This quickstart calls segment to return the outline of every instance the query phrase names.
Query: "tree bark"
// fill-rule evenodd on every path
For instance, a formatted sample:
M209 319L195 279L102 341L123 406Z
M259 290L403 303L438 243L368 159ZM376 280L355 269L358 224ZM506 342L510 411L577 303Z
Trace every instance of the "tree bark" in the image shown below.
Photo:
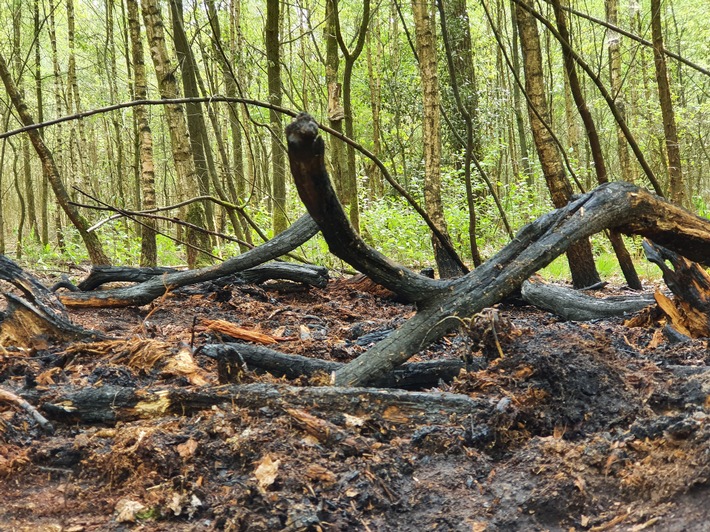
M158 417L168 415L188 415L222 404L255 410L265 408L281 411L287 408L307 408L326 413L347 413L351 415L380 418L385 422L401 426L413 426L448 424L454 420L469 421L472 415L483 422L492 412L493 407L487 400L473 399L463 395L440 392L433 393L361 388L348 390L332 387L301 387L255 383L193 390L176 388L142 389L107 386L70 391L42 404L41 408L49 418L75 423L109 423Z
M337 37L337 27L338 21L336 0L327 0L325 6L326 27L324 33L326 48L325 65L326 83L328 94L328 124L335 131L342 134L345 111L341 101L342 86L338 79L339 62L340 64ZM334 182L342 202L347 206L351 203L352 198L345 195L346 188L347 156L344 145L340 139L331 136L330 148L331 152L330 160Z
M428 0L411 0L415 24L416 43L422 87L423 114L422 135L424 150L425 179L424 186L425 207L429 216L447 240L451 241L444 216L441 192L441 142L440 119L440 96L438 86L436 47L433 18L433 3ZM431 238L440 278L456 277L466 272L466 268L458 257L451 256L436 238Z
M271 137L272 183L272 215L274 234L278 234L287 228L285 155L285 154L279 141L282 129L282 124L280 114L271 108L269 114L272 132ZM281 65L279 32L281 17L281 0L267 0L266 4L267 10L266 16L265 39L269 101L272 105L281 106L282 96Z
M351 94L352 78L355 63L363 49L370 20L370 0L363 0L361 5L362 9L361 21L358 30L356 42L353 50L349 50L342 35L342 31L338 11L338 1L334 0L335 29L338 43L345 60L343 79L343 102L344 118L346 135L351 139L355 139L353 110ZM360 219L359 210L357 174L355 155L355 150L352 145L348 145L346 150L347 154L347 171L345 175L344 186L345 196L350 199L349 207L350 221L356 231L359 232Z
M71 205L71 201L62 181L51 152L44 142L38 130L32 130L27 133L41 161L44 175L51 185L56 197L57 201L79 233L87 249L91 261L93 265L110 264L110 260L104 252L96 233L88 232L89 224L85 218L81 215L75 206ZM34 122L25 102L22 98L10 74L4 57L0 54L0 77L13 104L24 126L32 125Z
M534 140L544 175L555 207L562 208L572 197L572 187L565 173L560 155L548 129L543 122L550 123L546 93L543 80L542 59L539 36L534 17L518 3L516 3L516 18L522 49L526 91L530 100L528 105L529 115ZM578 288L593 285L600 281L596 268L589 240L583 240L570 247L567 256L574 286ZM537 114L532 110L531 106L535 107ZM529 0L525 0L529 5Z
M682 174L680 149L675 116L664 50L662 27L661 0L651 0L651 22L656 78L663 123L666 149L668 160L668 172L670 184L670 199L680 205L684 205L686 198L685 186Z
M539 308L545 309L567 320L576 321L585 321L623 315L639 311L655 303L653 297L641 297L637 296L629 297L610 297L602 299L582 294L578 291L560 286L550 285L541 281L528 280L522 284L522 296L525 301Z
M155 0L141 0L142 12L152 58L156 73L159 91L162 98L175 98L179 96L179 91L175 74L175 68L169 57L164 34L164 26L159 3ZM190 190L199 190L199 184L190 143L190 137L186 122L183 105L175 104L166 104L164 108L169 131L174 164L178 183ZM204 212L197 203L193 203L189 212L188 217L192 223L201 227L205 227ZM198 262L199 258L194 247L188 245L187 250L188 265L193 268Z
M133 110L137 126L139 151L141 192L142 198L141 205L144 210L149 210L156 207L155 183L155 173L152 147L153 143L147 109L142 106L138 106ZM147 82L144 57L139 18L138 0L127 0L128 23L130 29L131 49L134 80L134 99L147 99ZM146 267L157 267L156 221L147 217L141 226L141 252L140 265Z

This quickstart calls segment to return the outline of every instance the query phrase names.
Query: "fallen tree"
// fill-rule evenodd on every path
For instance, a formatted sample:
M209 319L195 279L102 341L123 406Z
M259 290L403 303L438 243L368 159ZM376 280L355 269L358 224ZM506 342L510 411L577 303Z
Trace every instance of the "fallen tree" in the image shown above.
M325 145L315 121L303 112L286 129L291 170L301 199L321 230L333 253L393 292L418 302L418 312L399 329L335 373L333 384L354 386L363 385L389 372L433 341L459 326L464 319L496 303L519 287L525 279L566 251L572 243L606 229L614 229L624 234L642 235L701 264L710 265L710 222L631 184L621 182L605 184L522 228L510 244L481 266L461 278L451 281L440 281L428 279L392 262L368 246L351 227L336 197L325 167L324 155Z
M567 320L576 321L583 321L618 316L639 311L655 303L653 296L615 296L604 298L599 298L587 295L573 289L546 283L539 279L523 281L521 295L526 302L543 309L548 310Z
M318 227L309 215L303 215L286 230L267 242L238 256L229 259L219 264L195 270L182 271L151 276L145 281L133 286L100 291L74 292L58 295L59 299L67 308L95 308L137 306L145 305L169 291L179 287L206 281L210 281L242 271L279 257L293 250L307 241L318 232Z

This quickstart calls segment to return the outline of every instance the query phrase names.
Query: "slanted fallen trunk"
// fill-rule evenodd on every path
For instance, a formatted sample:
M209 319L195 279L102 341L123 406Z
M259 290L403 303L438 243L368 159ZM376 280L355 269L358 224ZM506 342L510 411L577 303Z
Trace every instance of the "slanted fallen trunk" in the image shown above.
M521 291L523 299L530 304L549 311L567 320L574 321L585 321L618 316L639 311L655 303L653 296L636 295L628 297L624 296L615 296L604 298L598 298L587 295L573 289L549 284L542 281L533 279L523 282Z
M572 243L606 229L615 229L622 233L643 235L697 262L710 266L710 222L628 183L621 182L605 184L522 228L514 240L491 259L464 277L449 282L426 279L390 261L364 243L349 225L330 184L324 162L324 142L318 135L317 125L309 115L302 113L286 130L291 168L298 191L306 207L319 225L332 252L387 288L419 304L419 311L397 331L336 372L334 382L338 385L363 385L392 370L431 342L459 326L462 320L497 302L520 286L525 279L566 251Z
M94 292L72 292L59 295L60 301L69 308L94 308L140 306L145 305L173 289L191 284L213 280L245 270L279 257L291 251L306 242L318 232L318 227L309 215L303 215L286 230L267 242L238 256L229 259L219 264L200 269L161 274L153 277L137 285Z

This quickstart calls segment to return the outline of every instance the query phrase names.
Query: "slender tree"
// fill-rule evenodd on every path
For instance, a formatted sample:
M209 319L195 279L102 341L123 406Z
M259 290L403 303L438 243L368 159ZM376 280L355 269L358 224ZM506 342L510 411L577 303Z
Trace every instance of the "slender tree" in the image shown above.
M662 116L667 156L669 183L669 196L671 200L680 205L685 204L685 188L682 173L680 148L674 109L664 50L664 42L662 28L661 0L650 0L652 14L651 23L656 80Z
M175 98L180 94L175 73L175 68L169 56L165 39L163 21L158 0L142 0L142 12L153 63L156 73L160 93L163 98ZM187 190L200 190L190 143L190 137L184 113L184 106L177 104L166 104L164 108L169 131L173 160L179 184ZM188 229L187 256L188 264L191 268L208 259L198 252L198 248L204 249L210 245L205 233ZM188 209L187 220L194 226L205 227L204 209L200 203L194 201Z
M515 9L516 19L522 50L523 65L525 74L525 88L529 100L528 104L529 116L533 137L544 176L554 205L559 208L567 204L572 195L572 186L566 174L560 154L549 130L545 125L551 123L542 66L542 56L539 35L535 19L520 3L516 2ZM592 285L600 281L595 265L589 240L585 238L569 248L567 255L574 286L579 288ZM531 0L525 0L526 5L532 5Z
M281 115L273 109L269 109L269 114L272 133L271 140L272 182L271 191L273 212L272 217L274 234L280 233L287 228L288 223L286 205L286 176L285 153L280 140L282 128ZM281 106L283 89L281 78L280 38L280 16L281 0L267 0L267 11L265 33L265 39L269 102L276 106Z
M92 264L97 265L110 265L110 260L104 252L101 244L95 232L88 232L89 225L87 221L72 204L60 176L59 171L55 163L51 152L47 147L38 130L34 129L27 133L41 161L44 175L51 185L60 206L64 211L79 233L86 247ZM35 123L10 73L4 57L0 53L0 77L16 111L24 126L28 126Z
M423 126L425 178L424 190L425 206L428 215L446 238L450 239L444 214L441 193L441 143L440 120L440 95L438 85L436 46L434 27L434 3L427 0L412 0L412 5L415 24L416 46L418 56L422 86L423 116ZM455 277L464 272L457 257L451 257L438 240L432 236L432 242L439 273L442 278Z
M155 180L155 170L153 154L153 144L152 133L149 122L147 109L142 106L136 106L133 111L137 122L141 184L142 206L146 211L156 207ZM131 44L131 52L134 80L134 98L138 100L147 98L147 82L141 30L139 20L139 10L137 0L126 0ZM141 253L140 262L141 266L153 267L157 264L156 224L154 219L146 218L141 227Z
M352 80L355 64L363 49L370 20L370 0L362 0L362 16L355 40L355 45L351 51L344 39L338 13L338 1L334 0L334 12L336 20L335 28L338 44L345 61L343 76L343 106L346 135L351 139L355 138L352 98ZM351 225L359 232L359 211L357 173L355 157L355 148L351 145L347 145L347 170L344 181L343 195L350 207L349 213Z

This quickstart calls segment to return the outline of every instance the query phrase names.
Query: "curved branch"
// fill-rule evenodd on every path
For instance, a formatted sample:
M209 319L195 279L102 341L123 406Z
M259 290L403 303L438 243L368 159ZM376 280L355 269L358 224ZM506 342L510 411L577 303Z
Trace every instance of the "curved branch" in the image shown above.
M286 127L286 132L290 165L299 196L315 221L319 226L332 252L355 268L365 273L378 283L411 301L421 301L444 289L452 281L433 280L394 263L376 250L367 245L351 226L331 184L325 165L325 144L322 137L318 134L318 127L314 119L306 113L301 113L297 119Z
M84 308L93 307L120 307L145 305L172 289L190 284L212 280L250 268L283 255L306 242L318 232L318 227L310 216L304 215L293 223L288 229L267 242L238 256L228 259L222 263L195 270L190 270L166 274L134 286L106 290L96 293L73 292L57 296L66 307Z

